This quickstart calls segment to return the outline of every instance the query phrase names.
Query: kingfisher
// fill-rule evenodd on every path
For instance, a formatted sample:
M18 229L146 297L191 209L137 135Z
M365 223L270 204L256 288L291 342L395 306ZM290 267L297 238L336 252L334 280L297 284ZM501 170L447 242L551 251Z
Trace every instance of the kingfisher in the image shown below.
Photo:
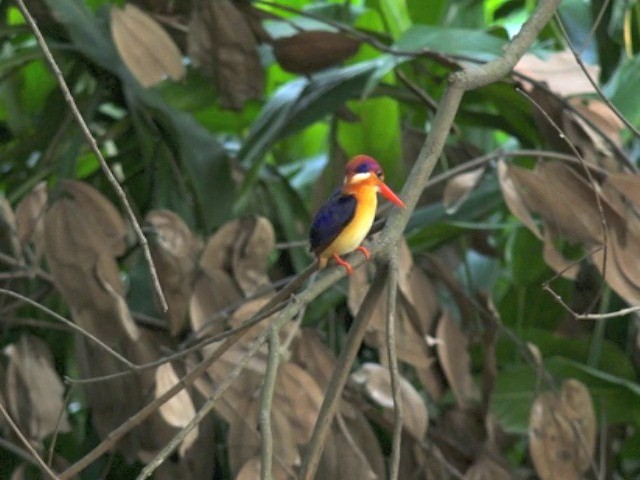
M366 155L357 155L346 164L346 174L343 183L320 208L313 221L310 231L310 251L315 254L319 270L325 268L331 257L338 264L345 267L348 275L352 275L353 267L340 256L356 250L361 251L368 261L371 253L361 244L370 230L374 220L377 208L377 192L381 194L393 203L403 208L405 207L403 201L385 184L383 171L377 161Z

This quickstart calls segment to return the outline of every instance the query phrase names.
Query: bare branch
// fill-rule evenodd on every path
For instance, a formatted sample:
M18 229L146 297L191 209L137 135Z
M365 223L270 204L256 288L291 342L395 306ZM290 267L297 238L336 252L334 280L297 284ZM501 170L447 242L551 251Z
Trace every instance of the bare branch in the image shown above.
M20 430L6 410L3 404L0 402L0 411L13 431L23 444L26 449L32 456L39 468L49 476L52 480L59 480L59 478L44 461L32 446L29 441Z
M137 220L125 193L100 151L96 141L80 112L61 72L44 38L32 16L22 0L16 0L17 5L31 29L58 83L63 95L92 151L98 160L105 175L117 194L125 210L140 244L149 267L154 286L163 311L167 311L168 307L166 301L149 248L148 242Z
M59 321L75 332L84 336L96 344L105 351L132 370L135 370L136 366L131 362L89 332L84 329L73 322L60 315L41 304L23 295L13 291L2 288L0 288L0 293L17 299L28 304L33 307L38 309Z

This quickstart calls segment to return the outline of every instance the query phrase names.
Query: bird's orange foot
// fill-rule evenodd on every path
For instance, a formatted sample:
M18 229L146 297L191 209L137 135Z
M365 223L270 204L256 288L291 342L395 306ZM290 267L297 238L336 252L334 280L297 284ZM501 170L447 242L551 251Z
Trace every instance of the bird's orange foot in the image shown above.
M370 260L371 255L369 250L365 247L364 246L360 246L356 248L356 250L362 252L365 257L366 260Z
M345 267L347 274L347 275L351 275L353 273L353 269L351 265L336 254L333 254L333 258L336 262L338 264Z

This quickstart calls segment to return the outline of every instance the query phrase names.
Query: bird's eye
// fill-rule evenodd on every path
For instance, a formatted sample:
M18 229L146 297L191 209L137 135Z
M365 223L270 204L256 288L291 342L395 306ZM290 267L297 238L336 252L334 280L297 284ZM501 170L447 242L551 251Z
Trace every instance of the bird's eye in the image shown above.
M384 175L382 171L383 170L379 170L375 172L377 177L381 180L384 180Z

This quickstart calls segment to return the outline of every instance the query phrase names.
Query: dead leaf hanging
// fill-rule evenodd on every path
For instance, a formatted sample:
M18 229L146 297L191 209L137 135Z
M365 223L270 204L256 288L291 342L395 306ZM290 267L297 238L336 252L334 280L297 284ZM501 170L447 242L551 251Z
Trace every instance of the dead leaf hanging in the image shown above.
M37 337L23 334L17 342L7 346L4 351L9 360L7 367L5 391L7 395L7 406L13 418L30 440L39 443L55 431L64 432L70 431L70 426L67 415L64 400L64 387L54 368L53 357L46 343Z
M264 90L264 72L258 55L257 42L247 21L231 0L204 0L199 2L192 15L187 38L189 55L194 65L202 68L205 73L214 79L215 85L220 97L221 104L226 108L241 109L247 100L261 98Z
M581 479L591 465L591 460L595 446L596 421L591 398L587 389L581 382L570 378L564 382L559 396L552 392L546 392L539 395L534 402L531 411L529 425L529 450L538 475L544 480L561 478L565 480Z
M355 54L358 50L360 45L359 41L339 32L321 31L323 30L313 31L309 30L298 33L292 36L279 38L272 42L275 57L282 68L286 71L297 74L307 75L339 64Z
M438 321L437 336L438 341L437 352L440 363L458 404L463 407L473 404L479 397L478 391L471 374L471 362L468 350L468 339L452 317L451 313L445 310Z
M179 216L169 210L156 210L148 213L145 220L154 230L150 244L154 262L163 291L166 297L169 308L167 314L169 321L171 334L176 335L183 331L187 324L186 316L193 287L196 265L195 259L198 248L198 242L189 228Z
M392 423L394 403L389 370L381 365L373 363L366 363L350 376L352 380L363 387L365 394L376 404L384 409L386 418ZM406 430L418 441L422 441L427 429L428 421L428 414L426 406L417 390L405 378L399 377L399 383L403 407L403 423Z
M113 7L111 11L111 32L117 49L125 64L142 86L149 87L154 85L167 78L178 80L184 78L186 72L180 51L166 31L150 16L132 4L126 4L124 9Z

